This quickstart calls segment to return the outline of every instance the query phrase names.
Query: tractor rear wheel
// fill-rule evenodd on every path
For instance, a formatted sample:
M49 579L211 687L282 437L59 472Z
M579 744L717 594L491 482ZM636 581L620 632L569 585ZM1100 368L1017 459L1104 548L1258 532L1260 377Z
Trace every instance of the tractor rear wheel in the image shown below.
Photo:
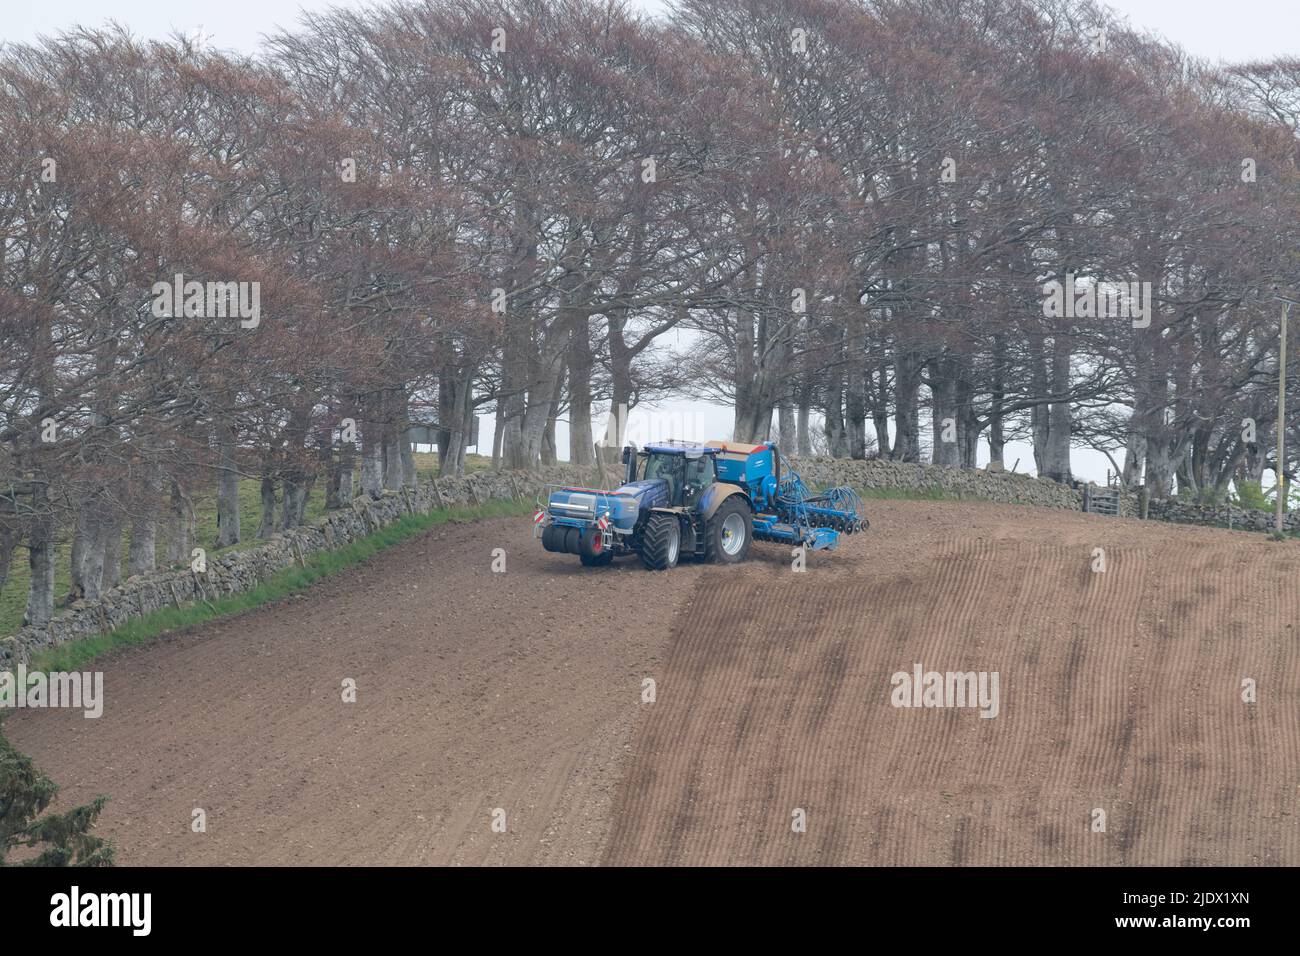
M724 501L708 522L706 533L706 560L727 564L737 563L744 560L748 553L752 539L752 514L749 506L743 498L735 495Z
M639 551L644 566L650 570L666 570L676 566L680 554L681 534L680 522L675 515L661 512L653 512L648 516L646 524L642 531Z

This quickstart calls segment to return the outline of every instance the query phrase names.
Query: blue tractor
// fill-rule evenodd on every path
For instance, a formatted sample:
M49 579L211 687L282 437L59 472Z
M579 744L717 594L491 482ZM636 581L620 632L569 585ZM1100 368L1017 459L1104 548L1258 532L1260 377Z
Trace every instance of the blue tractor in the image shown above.
M848 488L836 488L813 494L771 443L753 444L713 441L702 444L673 441L623 449L624 483L613 491L566 486L554 488L532 518L547 552L577 554L585 566L610 564L617 555L636 554L650 570L668 570L684 557L729 564L744 560L754 540L780 542L816 550L835 548L841 534L850 534L868 527L859 496Z

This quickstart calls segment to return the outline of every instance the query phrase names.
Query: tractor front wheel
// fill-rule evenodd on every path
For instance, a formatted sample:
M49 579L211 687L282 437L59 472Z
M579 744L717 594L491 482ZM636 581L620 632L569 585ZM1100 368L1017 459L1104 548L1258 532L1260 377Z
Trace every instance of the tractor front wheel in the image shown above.
M680 554L681 534L680 522L675 515L661 512L651 512L642 531L639 551L643 564L647 569L659 571L670 569L676 565Z
M752 513L744 498L734 495L724 501L708 522L706 533L706 560L727 564L737 563L744 560L748 553L752 539Z

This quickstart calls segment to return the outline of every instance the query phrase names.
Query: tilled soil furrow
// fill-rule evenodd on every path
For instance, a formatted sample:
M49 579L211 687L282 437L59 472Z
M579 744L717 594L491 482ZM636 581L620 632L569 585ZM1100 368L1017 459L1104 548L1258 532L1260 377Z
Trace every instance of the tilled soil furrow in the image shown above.
M621 786L618 828L674 834L674 862L717 864L788 862L953 865L1002 864L1141 864L1297 862L1296 841L1285 825L1294 811L1297 744L1294 725L1265 740L1253 725L1270 712L1241 702L1235 686L1250 659L1290 690L1297 682L1297 656L1279 635L1300 618L1297 602L1260 599L1259 581L1294 574L1290 549L1250 536L1069 515L1053 515L1053 534L1032 523L1023 535L979 521L997 509L973 509L964 527L968 540L947 538L923 557L901 552L884 532L869 542L870 581L831 571L788 582L743 572L748 594L729 592L728 604L770 609L774 623L785 609L810 600L826 609L795 648L780 648L791 668L783 683L746 696L733 690L738 681L756 686L755 661L769 669L779 643L770 631L745 660L698 639L704 618L677 619L673 643L693 650L669 659L672 683L708 681L745 703L732 714L715 708L695 732L673 740L698 766L722 769L692 778L694 803L752 806L755 793L774 793L779 805L810 803L807 832L790 840L755 831L768 817L742 811L734 832L671 816L672 801L654 803L671 814L641 817ZM920 660L926 670L999 670L1003 678L999 716L986 720L970 709L890 707L888 677ZM764 729L716 754L714 739L742 714L747 727ZM673 789L675 776L641 766L636 779ZM667 711L649 712L639 732L654 736ZM607 862L629 862L627 840L610 845ZM1106 571L1093 571L1094 547L1105 548ZM1278 848L1270 858L1257 851L1266 843Z

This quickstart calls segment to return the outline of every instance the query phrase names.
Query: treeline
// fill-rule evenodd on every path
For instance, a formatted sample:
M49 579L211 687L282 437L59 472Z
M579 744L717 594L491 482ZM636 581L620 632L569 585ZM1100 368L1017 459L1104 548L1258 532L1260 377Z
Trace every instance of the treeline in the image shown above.
M0 585L20 544L30 559L29 623L47 620L58 600L96 595L128 574L300 523L311 493L334 507L414 480L408 428L433 428L445 474L462 471L475 416L495 415L495 464L527 469L565 456L581 465L622 442L622 415L593 435L593 414L685 392L734 405L736 439L775 437L794 452L920 460L926 433L934 462L973 468L980 440L998 464L1009 439L1031 439L1039 473L1068 482L1071 446L1113 451L1126 483L1211 497L1266 470L1275 418L1279 305L1269 296L1295 285L1300 60L1212 67L1077 0L679 0L662 20L589 0L411 0L308 17L248 58L187 41L143 42L116 30L85 30L0 52ZM260 527L240 528L237 491L244 477L261 481ZM219 508L214 536L193 528L194 496L213 493ZM70 545L72 593L53 594L60 541ZM1081 294L1047 308L1044 289L1054 281ZM557 448L558 421L568 421L569 449ZM1094 295L1123 283L1132 300Z

